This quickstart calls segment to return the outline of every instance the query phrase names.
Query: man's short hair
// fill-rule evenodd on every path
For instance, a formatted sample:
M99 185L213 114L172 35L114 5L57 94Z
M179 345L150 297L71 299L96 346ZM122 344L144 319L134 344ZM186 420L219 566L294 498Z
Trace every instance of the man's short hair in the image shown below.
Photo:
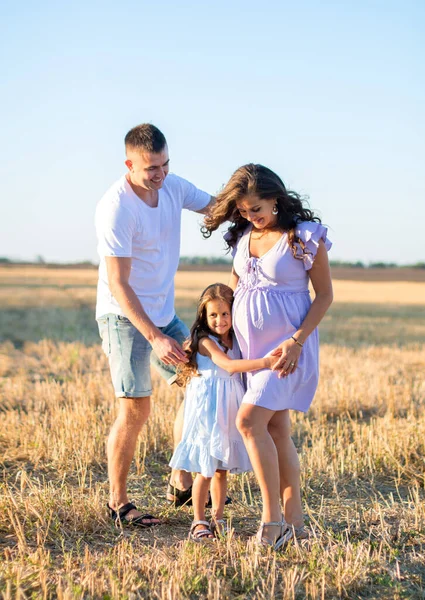
M151 153L160 153L166 147L166 141L165 137L157 127L151 124L141 124L131 129L125 137L125 147Z

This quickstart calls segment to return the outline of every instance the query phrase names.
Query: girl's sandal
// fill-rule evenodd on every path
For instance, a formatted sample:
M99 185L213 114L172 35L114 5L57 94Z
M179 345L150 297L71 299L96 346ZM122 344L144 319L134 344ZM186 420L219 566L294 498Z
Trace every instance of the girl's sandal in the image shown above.
M226 519L212 519L209 524L211 532L212 532L215 538L222 539L227 537L229 530Z
M192 522L189 533L189 539L196 542L200 542L206 539L214 539L212 530L210 528L210 524L206 521L202 520L198 520ZM201 530L196 530L197 525L202 525L206 528Z

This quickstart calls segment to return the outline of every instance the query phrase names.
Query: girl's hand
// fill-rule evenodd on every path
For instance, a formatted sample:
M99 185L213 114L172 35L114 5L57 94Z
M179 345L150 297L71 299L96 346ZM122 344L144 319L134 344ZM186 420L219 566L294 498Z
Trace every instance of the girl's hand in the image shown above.
M272 369L273 366L276 361L276 358L270 354L264 357L265 363L266 363L265 366L266 369Z
M290 338L281 343L280 345L271 352L271 356L276 358L275 363L271 367L273 371L278 371L278 376L279 378L287 376L295 372L302 349L295 341Z

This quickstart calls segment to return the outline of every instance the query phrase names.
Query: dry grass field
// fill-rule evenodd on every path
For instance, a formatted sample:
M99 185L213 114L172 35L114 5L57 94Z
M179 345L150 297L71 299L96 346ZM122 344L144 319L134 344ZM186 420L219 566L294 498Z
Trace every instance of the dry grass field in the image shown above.
M101 351L93 315L96 279L94 270L0 269L0 592L3 599L40 598L158 599L203 598L209 599L425 598L425 282L335 281L335 303L321 326L321 383L310 413L293 415L293 435L301 456L303 496L306 519L313 534L310 547L291 546L277 554L255 551L248 541L257 528L260 509L258 488L253 476L230 477L230 491L233 501L226 512L234 531L226 541L196 545L186 539L192 510L170 508L165 501L174 414L182 398L182 390L169 388L156 377L151 418L139 441L129 480L130 496L141 506L161 516L165 523L154 530L119 530L109 522L105 509L107 490L105 442L116 408L105 357ZM176 300L179 313L189 324L199 292L210 282L226 279L223 273L179 272L176 279Z

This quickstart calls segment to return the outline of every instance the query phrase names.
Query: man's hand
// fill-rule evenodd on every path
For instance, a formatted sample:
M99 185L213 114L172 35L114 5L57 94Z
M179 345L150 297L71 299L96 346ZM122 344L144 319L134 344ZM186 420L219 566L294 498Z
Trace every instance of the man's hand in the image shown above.
M155 338L151 345L153 350L157 356L164 364L177 366L179 364L189 362L186 354L178 343L172 338L166 335L162 335Z
M158 358L167 365L175 365L188 362L186 355L179 344L173 339L165 335L154 325L145 312L136 294L128 282L131 270L131 258L125 257L106 257L106 263L110 290L122 309L133 325L150 343Z

